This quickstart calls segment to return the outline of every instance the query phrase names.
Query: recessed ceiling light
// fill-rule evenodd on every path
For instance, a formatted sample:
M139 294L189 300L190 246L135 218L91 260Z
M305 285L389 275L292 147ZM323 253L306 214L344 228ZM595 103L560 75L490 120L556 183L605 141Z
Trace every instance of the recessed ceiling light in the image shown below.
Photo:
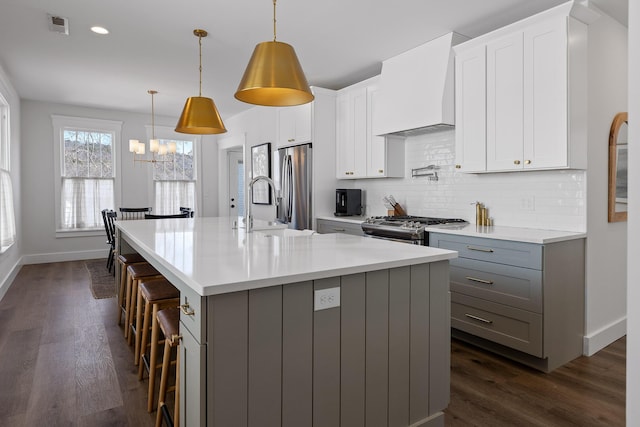
M104 35L109 34L109 32L106 28L99 26L93 26L92 28L91 26L91 31L97 34Z

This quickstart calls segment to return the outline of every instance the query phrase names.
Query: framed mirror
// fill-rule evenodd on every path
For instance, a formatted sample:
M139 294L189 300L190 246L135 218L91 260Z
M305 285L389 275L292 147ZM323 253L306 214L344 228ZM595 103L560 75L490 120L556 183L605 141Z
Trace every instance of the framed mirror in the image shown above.
M628 162L627 158L628 152L628 116L627 112L620 112L614 118L611 127L609 137L609 165L608 198L608 222L627 221L627 174Z

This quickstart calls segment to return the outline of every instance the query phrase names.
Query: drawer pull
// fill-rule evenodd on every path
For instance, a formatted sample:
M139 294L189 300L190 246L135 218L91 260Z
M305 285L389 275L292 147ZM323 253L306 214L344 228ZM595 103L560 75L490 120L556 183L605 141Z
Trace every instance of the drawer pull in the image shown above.
M195 314L195 312L192 308L191 310L190 306L188 302L179 306L182 313L188 316L194 316Z
M344 232L347 231L343 228L333 228L334 231L339 232Z
M493 281L481 279L476 278L468 276L464 277L468 280L475 282L491 285L494 283Z
M469 245L465 246L468 250L479 251L483 252L492 253L494 252L493 249L481 248L474 247Z
M491 324L494 322L490 320L489 320L476 316L466 313L465 316L474 320L476 320L487 324Z

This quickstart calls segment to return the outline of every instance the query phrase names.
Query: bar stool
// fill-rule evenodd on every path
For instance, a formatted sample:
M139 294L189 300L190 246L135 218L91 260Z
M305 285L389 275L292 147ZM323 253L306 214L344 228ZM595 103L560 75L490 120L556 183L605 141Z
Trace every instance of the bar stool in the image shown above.
M125 313L125 293L127 277L127 267L131 264L143 262L146 262L144 258L138 253L131 254L121 254L118 256L118 260L120 267L120 277L118 293L118 324L119 326L122 322L123 313Z
M140 282L137 308L136 347L135 353L136 361L139 366L138 377L141 381L144 374L143 370L145 365L144 356L148 342L150 347L148 365L149 378L148 391L148 412L153 412L156 374L160 333L157 316L159 310L178 307L181 293L169 281L164 278L145 279ZM149 339L149 327L151 327L151 336ZM142 308L144 304L144 318L142 314Z
M179 325L180 311L178 307L174 307L161 310L157 313L157 322L165 337L164 346L164 351L158 400L158 407L155 427L161 426L165 403L166 393L174 390L174 404L173 425L177 427L179 423L179 348L176 352L175 367L175 382L173 387L167 387L170 373L171 360L170 360L172 348L177 348L181 337L179 334Z
M149 331L153 332L154 320L158 310L179 305L180 292L164 277L151 277L141 279L138 286L138 291L135 315L135 328L136 334L134 348L134 363L137 367L148 346L149 345ZM142 367L139 368L139 379L142 379Z
M125 328L124 335L129 346L132 342L132 332L135 332L134 315L138 291L138 283L143 278L161 278L162 276L152 265L147 262L132 264L127 267L127 286L125 292L126 301L125 302Z

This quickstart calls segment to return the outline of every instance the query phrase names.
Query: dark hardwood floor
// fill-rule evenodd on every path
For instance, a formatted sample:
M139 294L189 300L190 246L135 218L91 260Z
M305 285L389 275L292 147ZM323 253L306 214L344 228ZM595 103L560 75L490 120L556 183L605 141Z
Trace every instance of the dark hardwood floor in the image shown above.
M153 426L155 414L146 413L146 381L138 381L132 351L123 339L122 330L116 323L115 298L94 300L89 289L89 277L82 261L24 266L13 284L0 303L0 426ZM625 360L626 342L624 337L590 358L581 357L550 374L544 374L457 341L452 342L451 402L445 418L446 426L623 426L625 413Z

